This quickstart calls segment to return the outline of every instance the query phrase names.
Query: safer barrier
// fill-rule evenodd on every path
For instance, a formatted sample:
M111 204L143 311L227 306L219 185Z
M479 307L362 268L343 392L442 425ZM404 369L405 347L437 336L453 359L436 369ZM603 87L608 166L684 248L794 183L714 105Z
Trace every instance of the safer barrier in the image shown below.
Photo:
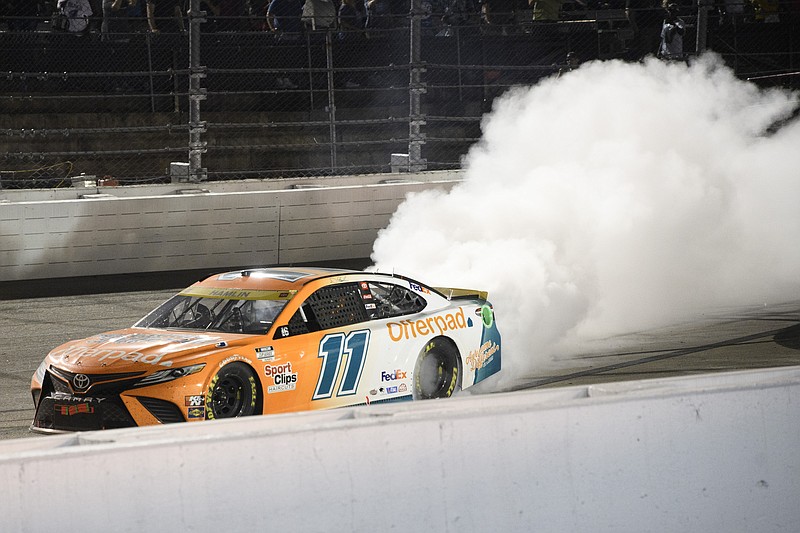
M197 184L185 183L139 187L82 187L36 191L3 191L0 195L0 281L15 281L118 274L201 269L222 269L258 265L304 263L369 257L378 231L387 226L392 214L408 193L433 188L447 189L460 180L459 173L446 171L344 178L265 180Z
M457 397L450 400L377 405L330 411L13 440L0 443L0 519L6 531L217 531L379 531L702 532L759 531L800 531L800 418L800 366L776 369L499 394Z

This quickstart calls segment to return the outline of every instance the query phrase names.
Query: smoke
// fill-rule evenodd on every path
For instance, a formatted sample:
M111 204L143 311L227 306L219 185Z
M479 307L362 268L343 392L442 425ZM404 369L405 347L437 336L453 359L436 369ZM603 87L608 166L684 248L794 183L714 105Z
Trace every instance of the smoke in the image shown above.
M717 56L709 53L690 66L653 60L640 64L594 61L560 77L508 91L482 121L483 137L464 158L465 179L449 192L433 191L410 195L375 241L372 259L380 269L394 269L433 285L488 289L503 337L504 376L533 376L593 340L688 320L721 306L775 303L799 298L800 288L800 121L793 120L771 134L769 127L793 114L799 95L780 90L763 90L736 78Z

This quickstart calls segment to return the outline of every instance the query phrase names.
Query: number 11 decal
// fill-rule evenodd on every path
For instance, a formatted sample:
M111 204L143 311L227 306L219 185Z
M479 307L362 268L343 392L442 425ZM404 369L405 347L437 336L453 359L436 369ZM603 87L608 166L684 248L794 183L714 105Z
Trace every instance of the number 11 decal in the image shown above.
M312 400L331 398L341 364L342 357L346 356L345 372L338 390L336 396L346 396L355 394L361 377L370 335L370 330L358 330L348 334L338 333L326 335L320 342L318 357L323 358L323 364Z

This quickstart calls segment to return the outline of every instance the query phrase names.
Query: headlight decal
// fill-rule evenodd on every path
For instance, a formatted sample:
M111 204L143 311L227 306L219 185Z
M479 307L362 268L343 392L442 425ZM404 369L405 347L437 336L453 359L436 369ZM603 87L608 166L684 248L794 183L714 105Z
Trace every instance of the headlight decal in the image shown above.
M201 371L205 367L205 363L170 369L160 370L153 373L136 382L135 387L142 387L167 382L187 376Z

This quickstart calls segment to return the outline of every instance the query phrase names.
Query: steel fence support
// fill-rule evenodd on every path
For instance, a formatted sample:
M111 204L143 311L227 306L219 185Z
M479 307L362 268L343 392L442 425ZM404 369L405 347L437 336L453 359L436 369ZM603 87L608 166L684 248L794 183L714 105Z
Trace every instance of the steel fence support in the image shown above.
M202 155L206 150L206 144L203 140L203 135L206 131L206 123L201 120L200 113L200 102L206 99L206 91L202 86L202 81L206 76L206 68L202 66L200 54L201 36L201 24L206 21L204 17L206 13L200 10L200 0L191 0L189 14L189 150L189 181L194 182L204 181L207 177L207 171L202 166Z
M421 0L412 0L411 5L410 38L410 71L409 94L409 124L408 171L414 172L426 169L426 162L422 157L422 147L425 143L425 134L421 128L426 124L421 109L421 95L426 92L425 86L422 80L422 73L426 70L422 67L421 58L421 21L424 14L421 5Z
M708 12L709 8L709 0L697 0L697 12L696 45L696 53L698 56L706 51L707 45Z
M333 64L332 30L328 29L325 39L326 58L328 107L330 146L330 158L331 170L334 171L338 168L337 155L336 109L334 91L334 62Z

